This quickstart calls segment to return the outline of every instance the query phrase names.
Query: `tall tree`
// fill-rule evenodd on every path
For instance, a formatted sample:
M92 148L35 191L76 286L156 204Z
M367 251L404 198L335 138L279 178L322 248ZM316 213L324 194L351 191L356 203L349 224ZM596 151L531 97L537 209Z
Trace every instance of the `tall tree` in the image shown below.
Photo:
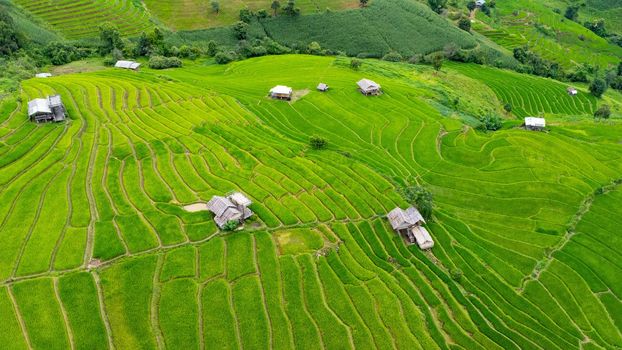
M111 53L115 49L122 50L124 45L121 36L120 32L116 26L108 22L106 22L99 27L100 45L100 52L103 54L107 54Z
M8 11L4 7L0 6L0 56L6 56L11 54L18 50L22 46L21 41L22 41L17 31L13 20L8 13Z
M369 1L370 0L359 0L359 3L360 7L366 7Z
M441 13L446 7L447 0L428 0L428 3L431 9L436 12L439 13Z
M212 1L211 4L212 11L217 14L219 14L220 9L220 5L218 1Z
M578 19L579 7L578 5L571 5L566 8L564 16L568 19L575 21Z
M274 11L274 15L275 17L277 16L277 12L280 8L281 6L279 1L278 0L274 0L271 5L271 9Z

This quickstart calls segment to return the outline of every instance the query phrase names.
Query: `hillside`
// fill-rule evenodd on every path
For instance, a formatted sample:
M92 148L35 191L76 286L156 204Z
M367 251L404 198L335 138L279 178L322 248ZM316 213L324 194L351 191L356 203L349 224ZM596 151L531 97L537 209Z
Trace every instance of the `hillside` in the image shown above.
M176 70L130 72L112 69L23 82L22 102L54 91L62 94L72 120L66 124L36 126L23 120L27 105L15 99L0 103L0 247L0 342L13 348L221 348L272 348L565 349L622 347L622 275L618 232L622 191L622 129L618 104L611 121L595 123L590 115L596 103L582 92L571 104L559 93L562 83L489 68L479 74L474 66L451 65L438 74L428 67L366 60L358 72L343 58L286 55L262 57L220 66L201 61ZM427 225L437 244L428 253L404 244L382 216L397 205L407 206L395 187L422 184L434 194L434 217ZM256 217L242 232L218 233L210 214L184 212L182 206L234 190L241 190L253 198ZM510 99L526 113L546 112L550 132L529 132L510 123L495 133L478 132L462 123L464 117L497 108ZM353 83L364 76L380 83L386 93L378 97L362 97ZM277 83L292 86L298 96L292 103L267 99L267 91ZM329 149L317 151L307 147L311 134L328 138ZM320 80L332 86L326 94L314 90Z
M533 50L545 58L558 62L566 67L572 67L578 64L585 63L604 66L617 63L622 55L622 47L610 44L607 40L598 36L580 24L564 18L565 5L563 1L538 1L518 0L516 1L498 1L497 7L491 18L478 11L477 21L474 25L475 30L501 45L509 49L525 45L529 45ZM590 13L598 5L588 2L587 11L583 7L580 13ZM619 18L608 23L620 23ZM581 23L587 18L583 17Z
M254 11L265 10L272 14L273 10L271 8L272 0L235 0L217 1L218 5L218 11L214 10L211 5L211 1L197 0L185 0L183 6L179 6L178 2L174 0L145 0L144 4L158 21L162 22L169 28L173 30L192 30L209 28L230 25L239 20L239 11L244 8L248 8ZM300 8L303 14L310 14L327 11L327 9L334 10L341 10L349 8L354 8L358 6L358 0L298 0L295 5ZM282 6L286 6L286 1L282 1Z

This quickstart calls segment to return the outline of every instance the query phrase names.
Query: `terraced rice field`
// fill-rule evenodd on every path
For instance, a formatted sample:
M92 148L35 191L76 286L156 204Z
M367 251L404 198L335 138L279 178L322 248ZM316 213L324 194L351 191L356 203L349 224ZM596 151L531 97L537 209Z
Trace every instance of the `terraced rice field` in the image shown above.
M519 117L542 115L592 115L597 107L597 99L587 91L581 90L577 96L570 96L566 90L569 85L554 80L520 74L508 71L474 65L458 65L454 64L450 66L470 77L481 81L490 87L495 93L500 101L511 104L513 113Z
M124 36L135 36L146 30L150 29L153 25L150 21L148 13L136 6L134 1L130 0L15 0L16 3L34 15L41 18L69 39L89 38L97 36L99 25L105 22L110 22L116 25Z
M229 25L239 20L239 11L244 8L247 7L255 11L263 9L272 14L271 4L272 0L233 0L219 1L220 9L218 13L214 12L211 5L211 1L203 0L184 0L181 7L178 0L145 0L144 3L152 14L170 28L174 30L192 30L209 28ZM337 10L357 7L359 3L357 0L298 0L295 5L300 8L303 14L322 12L329 8L332 10ZM288 1L282 1L281 6L285 6Z
M281 56L257 58L224 66L191 65L181 70L131 72L108 70L24 82L22 101L52 92L62 93L72 120L68 124L35 126L25 120L25 104L10 101L0 106L0 247L0 343L16 349L31 348L264 348L553 349L622 347L621 321L622 297L617 228L622 192L616 185L597 191L622 176L621 124L614 122L605 129L591 122L560 122L547 134L514 129L483 135L441 114L416 92L426 86L407 66L368 61L360 72L351 71L343 60L325 57ZM437 246L428 254L406 244L394 234L381 216L396 205L405 205L393 187L404 182L423 184L435 194L435 219L429 226ZM183 212L182 206L234 189L249 194L258 218L243 231L219 235L208 214ZM299 90L312 89L320 80L332 85L329 93L310 92L293 103L268 100L264 95L277 82ZM353 83L363 76L376 80L385 88L384 96L367 98L358 93ZM312 134L324 135L331 142L328 151L310 151L306 142ZM540 93L553 99L558 84L552 82ZM464 272L458 281L449 276L456 267ZM88 269L96 258L100 266Z

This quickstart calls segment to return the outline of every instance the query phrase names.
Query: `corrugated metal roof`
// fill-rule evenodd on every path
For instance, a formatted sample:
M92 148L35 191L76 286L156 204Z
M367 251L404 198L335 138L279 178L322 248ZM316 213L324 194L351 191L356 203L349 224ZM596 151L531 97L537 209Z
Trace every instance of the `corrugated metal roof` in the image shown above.
M324 83L320 83L319 85L318 83L317 89L321 91L325 91L329 89L328 85Z
M398 230L405 229L417 225L421 223L425 223L425 220L417 209L413 207L409 207L408 209L404 210L398 207L394 209L388 213L387 217L390 223L394 230Z
M28 102L28 116L32 116L36 114L51 114L52 112L49 103L48 99L37 98L39 99L35 99Z
M37 73L35 76L35 77L40 78L45 78L52 77L52 74L50 73Z
M115 67L117 68L132 69L134 70L139 68L140 65L141 64L133 61L122 60L120 60L116 62Z
M368 79L361 79L361 80L357 82L358 87L365 91L374 90L380 89L380 85L373 81Z
M417 226L412 228L412 232L415 238L417 245L422 249L429 249L433 247L434 246L434 242L431 236L425 227L419 226Z
M247 197L243 194L239 192L235 192L228 196L229 200L234 204L247 207L251 205L252 201Z
M278 94L283 95L292 94L292 90L293 91L291 87L289 87L281 85L274 86L270 91L271 94Z
M525 124L526 126L537 127L545 127L546 125L546 123L544 118L532 117L526 117L525 120Z

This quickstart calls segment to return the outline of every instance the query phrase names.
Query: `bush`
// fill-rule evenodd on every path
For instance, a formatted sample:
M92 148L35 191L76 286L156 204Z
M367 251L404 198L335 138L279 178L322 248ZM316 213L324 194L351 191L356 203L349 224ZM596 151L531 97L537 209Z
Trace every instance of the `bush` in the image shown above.
M233 31L235 35L238 40L242 40L247 38L249 29L250 27L248 23L242 21L238 21L233 27Z
M227 231L233 231L239 226L239 222L234 220L231 220L224 224L222 230Z
M54 65L61 65L66 64L78 59L82 58L75 46L68 44L60 42L52 42L45 46L44 51L45 56L49 58L51 63Z
M486 116L481 119L480 129L486 131L495 131L501 129L502 125L502 121L499 117L492 115L488 115L490 116Z
M328 144L328 141L324 138L320 136L312 136L309 141L309 144L313 150L321 150L326 148Z
M403 59L402 55L397 52L393 51L394 52L390 52L383 56L382 60L393 62L401 62Z
M352 69L357 70L362 66L362 61L358 59L354 58L350 61L350 66Z
M399 191L403 198L409 203L417 208L424 218L427 220L431 219L433 208L433 198L432 194L428 190L421 186L410 186L400 189Z
M599 98L603 95L607 88L606 82L603 79L597 78L592 81L592 82L589 86L589 90L591 94L598 98Z
M610 117L611 113L610 106L606 104L603 104L599 109L595 111L594 116L595 119L607 119Z
M467 18L463 18L458 21L458 27L463 30L467 32L470 32L471 28L471 21Z
M215 61L219 64L226 64L231 62L237 59L237 56L235 52L231 51L226 52L222 51L219 52L214 55Z
M150 59L148 64L150 68L155 69L159 69L176 68L182 66L182 62L179 58L175 57L152 56Z
M618 90L622 90L622 76L618 76L614 78L610 86L614 89Z
M461 270L458 268L454 268L450 270L450 275L452 279L458 282L460 282L462 278L463 274L462 270Z
M512 104L510 103L505 103L503 108L504 108L505 111L509 113L512 111Z

